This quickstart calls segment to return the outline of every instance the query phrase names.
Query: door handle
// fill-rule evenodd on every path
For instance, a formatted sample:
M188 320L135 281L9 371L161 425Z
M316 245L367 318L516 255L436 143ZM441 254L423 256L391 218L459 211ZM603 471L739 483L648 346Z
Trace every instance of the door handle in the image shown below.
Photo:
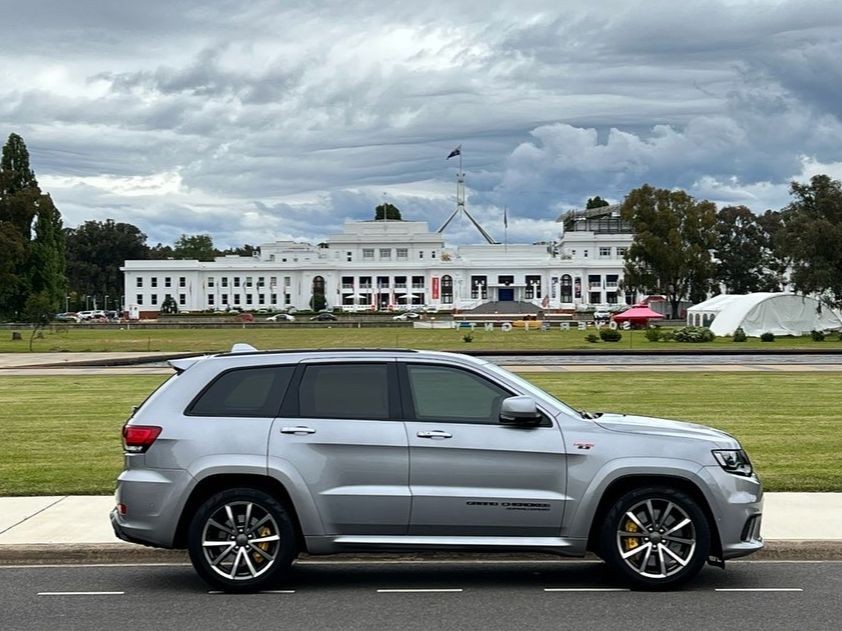
M302 426L298 426L294 427L283 427L280 431L280 433L285 434L300 435L313 434L317 431L313 428Z
M421 438L436 439L447 439L452 438L452 434L441 430L435 430L431 431L421 431L417 432L417 437Z

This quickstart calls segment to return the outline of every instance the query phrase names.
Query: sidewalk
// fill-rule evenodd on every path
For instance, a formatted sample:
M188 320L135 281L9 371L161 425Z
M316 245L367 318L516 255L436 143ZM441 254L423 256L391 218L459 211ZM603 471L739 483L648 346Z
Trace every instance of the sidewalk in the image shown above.
M45 496L41 497L0 497L0 563L46 560L54 562L92 560L105 556L110 561L143 558L146 553L158 561L162 552L119 541L112 532L108 515L114 504L113 496ZM765 498L762 534L767 543L768 552L762 554L776 558L842 559L842 493L766 493Z

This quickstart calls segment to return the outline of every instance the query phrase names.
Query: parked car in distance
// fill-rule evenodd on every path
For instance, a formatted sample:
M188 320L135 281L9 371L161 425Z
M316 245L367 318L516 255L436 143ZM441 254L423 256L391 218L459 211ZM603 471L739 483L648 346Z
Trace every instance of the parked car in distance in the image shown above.
M311 321L336 321L339 319L331 313L325 312L321 312L310 318Z
M392 320L399 321L415 320L420 318L420 313L413 311L403 313L399 314L392 317Z
M65 312L63 313L59 313L54 316L55 321L72 322L79 322L81 317L75 312Z
M268 317L264 319L267 321L273 322L284 321L295 321L295 317L291 315L283 313L279 313Z
M597 321L606 321L610 319L612 315L611 311L605 310L596 310L593 314L593 319Z
M215 588L236 593L263 590L291 577L291 564L298 554L449 550L542 551L577 557L593 551L625 584L644 589L672 589L692 579L707 562L716 565L761 550L762 486L746 453L733 435L701 425L633 415L580 412L520 377L482 359L453 353L387 349L260 352L246 344L236 344L229 353L170 360L177 373L142 403L123 426L124 470L119 477L111 520L115 533L123 540L163 548L187 548L196 572Z

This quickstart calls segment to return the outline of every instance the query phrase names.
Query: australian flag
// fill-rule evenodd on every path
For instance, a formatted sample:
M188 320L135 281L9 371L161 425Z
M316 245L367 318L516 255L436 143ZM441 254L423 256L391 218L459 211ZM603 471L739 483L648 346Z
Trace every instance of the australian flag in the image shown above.
M450 152L446 159L449 159L453 157L460 156L461 154L461 144L454 149Z

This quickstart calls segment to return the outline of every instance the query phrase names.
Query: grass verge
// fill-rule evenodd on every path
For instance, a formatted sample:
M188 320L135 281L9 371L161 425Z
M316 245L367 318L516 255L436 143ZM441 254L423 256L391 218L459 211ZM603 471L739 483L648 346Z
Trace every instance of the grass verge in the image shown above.
M410 327L340 328L251 327L247 325L238 329L195 328L191 329L167 329L151 327L124 329L104 329L92 325L86 328L55 327L44 332L44 337L33 341L33 352L132 352L215 352L229 350L235 342L245 342L262 349L347 347L364 348L376 347L419 348L434 350L558 350L576 349L612 351L678 349L691 353L701 349L732 350L767 350L797 348L818 349L842 349L842 343L835 334L823 342L815 342L808 336L779 338L768 344L753 338L744 343L734 343L729 336L707 343L650 342L645 337L645 331L622 331L622 339L615 343L602 342L588 343L584 337L594 329L564 331L554 328L548 331L515 329L506 333L500 330L486 331L478 326L472 333L472 343L462 342L466 329L415 329ZM0 352L24 352L28 350L29 332L23 331L23 341L12 341L10 331L0 331Z
M681 419L712 425L732 433L743 442L769 491L842 491L842 419L836 414L838 377L835 373L691 373L527 373L526 377L573 406ZM0 495L110 494L122 465L120 428L130 410L164 380L159 376L107 376L32 377L20 376L0 377Z

